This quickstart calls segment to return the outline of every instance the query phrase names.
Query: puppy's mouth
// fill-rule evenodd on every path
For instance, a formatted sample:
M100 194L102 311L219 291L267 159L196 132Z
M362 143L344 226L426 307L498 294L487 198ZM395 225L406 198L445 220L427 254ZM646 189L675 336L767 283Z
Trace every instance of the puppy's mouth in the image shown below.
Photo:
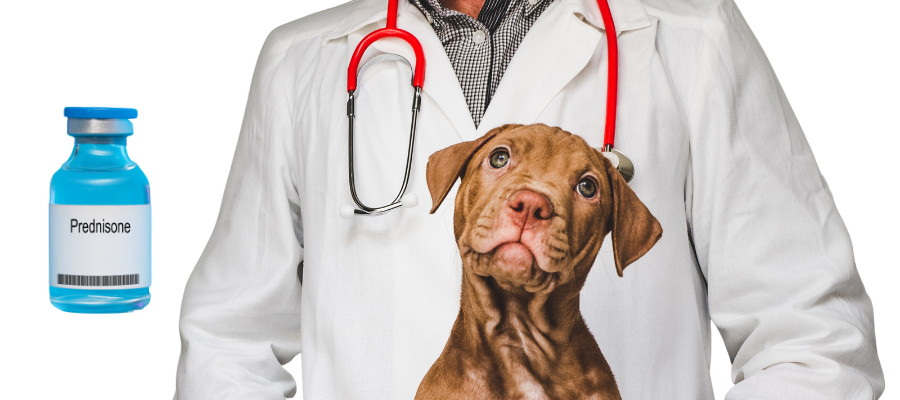
M524 290L532 293L552 291L560 281L561 277L559 272L548 272L540 268L532 250L524 244L518 241L501 243L487 252L481 253L476 251L469 246L466 250L464 256L472 267L474 272L480 276L494 278L503 289L510 291Z

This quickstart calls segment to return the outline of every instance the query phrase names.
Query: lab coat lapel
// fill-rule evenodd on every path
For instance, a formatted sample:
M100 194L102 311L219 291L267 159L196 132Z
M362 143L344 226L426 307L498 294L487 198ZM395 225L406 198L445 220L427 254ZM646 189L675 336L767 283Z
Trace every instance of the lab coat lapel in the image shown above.
M523 40L516 52L501 81L478 129L479 136L496 127L509 123L517 123L528 124L536 122L543 110L551 101L588 63L603 37L603 32L582 21L563 2L554 2L537 20Z
M401 13L402 21L408 24L402 25L398 21L398 26L407 26L407 30L419 39L423 47L427 61L427 70L424 91L427 96L431 97L454 127L462 140L473 140L477 138L475 125L456 74L443 46L433 29L420 12L407 2L406 12Z
M473 140L476 136L476 130L463 93L453 68L440 41L432 28L419 11L407 2L402 2L398 18L398 28L408 31L418 39L423 48L427 65L423 91L425 96L432 99L450 122L461 140ZM400 55L407 59L413 67L418 63L410 46L398 39L390 38L377 41L370 47L382 53L391 53ZM421 118L432 118L436 115L433 110L427 110L428 104L423 104ZM357 43L371 30L352 35L353 43ZM377 54L370 51L363 59L362 63ZM386 22L380 21L378 26L382 28Z

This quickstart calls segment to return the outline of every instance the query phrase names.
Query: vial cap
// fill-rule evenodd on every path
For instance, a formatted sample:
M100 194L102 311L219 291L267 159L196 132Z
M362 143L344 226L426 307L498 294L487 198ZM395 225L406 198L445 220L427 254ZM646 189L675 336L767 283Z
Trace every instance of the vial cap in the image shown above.
M66 107L64 110L64 116L68 118L80 118L103 119L132 119L137 118L138 114L137 110L132 108L118 108L96 107Z

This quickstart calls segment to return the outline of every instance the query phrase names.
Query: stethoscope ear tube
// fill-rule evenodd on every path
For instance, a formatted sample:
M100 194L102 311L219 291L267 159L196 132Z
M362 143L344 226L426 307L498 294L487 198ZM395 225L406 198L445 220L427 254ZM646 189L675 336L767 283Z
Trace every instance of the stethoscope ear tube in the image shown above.
M349 158L349 183L352 198L359 208L354 210L350 205L340 207L340 214L342 218L350 218L355 215L374 216L384 214L400 207L412 208L418 205L418 198L412 193L406 193L411 172L417 125L417 117L421 107L421 87L414 87L414 94L412 108L412 117L407 157L403 181L399 192L393 201L387 205L379 207L368 207L359 199L355 185L354 148L355 98L355 91L350 91L347 106L347 112L349 123L348 148Z

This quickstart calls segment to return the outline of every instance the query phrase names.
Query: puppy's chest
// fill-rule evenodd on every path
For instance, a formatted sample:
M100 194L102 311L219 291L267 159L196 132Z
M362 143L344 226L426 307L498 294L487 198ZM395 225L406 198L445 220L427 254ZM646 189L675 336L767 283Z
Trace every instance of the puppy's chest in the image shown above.
M482 371L470 371L466 375L465 384L461 386L470 389L468 393L464 394L458 398L465 399L504 400L552 400L544 390L542 385L536 380L528 378L512 384L498 376ZM522 374L523 378L528 374Z
M505 354L502 362L489 362L467 363L468 367L462 377L462 383L458 388L466 388L454 399L505 400L620 400L617 396L607 393L598 382L599 371L589 371L583 374L573 373L564 373L570 379L561 379L557 376L548 376L542 377L535 372L544 368L530 362L522 356L521 348L508 348L509 352L500 351Z

